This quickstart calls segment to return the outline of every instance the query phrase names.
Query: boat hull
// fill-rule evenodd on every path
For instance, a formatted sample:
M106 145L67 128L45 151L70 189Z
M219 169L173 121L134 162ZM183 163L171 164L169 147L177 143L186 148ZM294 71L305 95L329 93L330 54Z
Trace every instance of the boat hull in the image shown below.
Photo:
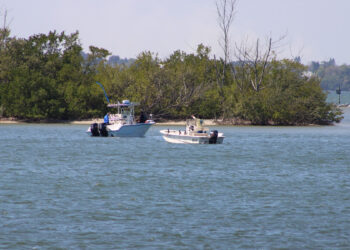
M117 130L109 130L108 132L110 136L119 137L141 137L145 136L146 133L153 124L149 123L148 124L144 123L139 123L141 124L124 125Z
M206 135L200 136L196 136L186 135L183 130L180 134L180 132L168 132L168 130L161 130L162 135L165 141L170 142L168 143L188 144L210 144L210 136ZM223 133L219 133L215 144L222 144L224 139Z
M136 123L138 124L123 125L121 126L107 125L108 136L111 137L144 137L146 133L149 129L154 123ZM87 131L88 135L92 135L90 127Z

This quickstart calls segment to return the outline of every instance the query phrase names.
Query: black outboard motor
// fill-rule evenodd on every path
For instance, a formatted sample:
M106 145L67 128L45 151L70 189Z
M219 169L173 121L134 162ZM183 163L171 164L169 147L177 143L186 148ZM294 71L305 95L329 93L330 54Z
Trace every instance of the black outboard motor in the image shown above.
M99 130L100 136L106 137L108 136L107 125L106 123L100 123L99 126Z
M216 130L214 130L210 133L209 144L215 144L217 143L218 131Z
M90 125L90 129L92 137L93 136L98 136L100 135L98 125L97 123L94 123Z
M144 112L141 112L139 120L140 123L146 123L144 122L148 119L147 118Z

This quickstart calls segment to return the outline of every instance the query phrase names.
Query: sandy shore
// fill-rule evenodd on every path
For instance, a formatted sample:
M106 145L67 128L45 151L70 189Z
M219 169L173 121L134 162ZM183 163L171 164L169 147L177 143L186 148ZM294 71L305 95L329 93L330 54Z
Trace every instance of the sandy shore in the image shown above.
M186 121L184 120L179 120L181 121L175 120L170 120L168 121L156 122L155 126L159 125L160 126L184 126L186 125ZM89 125L93 123L102 123L103 121L103 119L90 119L92 120L74 121L68 122L66 123L73 124L87 124ZM207 126L212 126L217 125L221 122L217 122L213 119L204 119L204 124Z
M46 124L44 123L51 124L57 123L62 124L78 124L76 125L82 124L82 125L94 123L102 123L103 121L103 119L96 119L76 121L32 121L21 120L12 118L0 118L0 124L13 124L30 123L37 124L41 123Z
M90 119L88 120L81 120L71 121L43 122L31 122L34 123L57 123L64 124L83 125L89 125L93 123L102 123L104 119ZM187 125L185 120L181 121L175 121L169 120L171 121L157 122L155 126L159 125L160 126L183 126ZM23 120L18 120L11 118L1 118L0 120L0 124L14 124L29 123ZM209 120L204 120L204 124L207 126L211 126L218 125L218 124L215 120L207 119Z
M169 120L171 121L159 122L154 125L167 126L184 126L186 125L186 121L185 120L181 121L173 121ZM218 125L218 123L211 119L204 119L204 125L207 126L211 126Z
M16 124L21 123L21 122L13 120L9 120L5 119L7 120L3 119L0 119L0 124Z

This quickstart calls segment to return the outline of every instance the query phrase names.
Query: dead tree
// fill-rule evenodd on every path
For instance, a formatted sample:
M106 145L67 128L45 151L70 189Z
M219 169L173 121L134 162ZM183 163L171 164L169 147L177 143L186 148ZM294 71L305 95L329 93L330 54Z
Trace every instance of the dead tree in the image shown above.
M272 53L272 38L268 38L266 48L262 49L258 38L254 47L248 49L245 45L238 47L237 45L235 51L236 63L235 65L231 64L231 69L235 78L238 87L242 90L246 82L250 84L254 91L258 92L262 89L263 80L268 70L269 63Z
M227 66L228 62L230 62L230 37L229 35L231 26L233 22L236 11L237 0L218 0L216 3L218 18L218 22L220 29L222 33L222 36L219 42L224 54L224 58L222 60L222 69L219 69L218 65L216 64L217 75L217 79L220 91L221 93L223 87L225 83L225 78ZM223 93L220 94L223 96ZM216 63L216 58L215 61Z
M230 38L229 34L230 30L236 11L237 0L218 0L216 3L218 18L219 27L220 27L222 33L222 37L219 43L224 53L224 64L226 65L227 63L230 59Z
M247 83L251 86L254 91L259 92L263 87L263 83L264 79L268 73L271 63L270 63L275 55L275 50L280 47L280 42L285 38L285 34L274 41L271 37L267 37L265 45L261 45L260 41L261 40L257 39L254 46L247 47L248 42L247 41L243 43L239 46L236 45L235 54L235 63L230 65L235 79L238 87L242 91Z
M2 15L3 15L3 22L1 27L0 28L0 51L6 48L7 41L9 37L10 33L10 31L9 24L7 20L7 10L5 10ZM1 12L0 15L1 17Z

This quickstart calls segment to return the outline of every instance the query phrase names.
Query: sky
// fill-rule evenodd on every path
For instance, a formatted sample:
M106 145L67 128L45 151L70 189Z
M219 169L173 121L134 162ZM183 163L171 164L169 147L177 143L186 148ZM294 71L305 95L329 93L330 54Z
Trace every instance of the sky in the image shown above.
M163 59L167 57L177 50L194 53L198 44L203 44L212 48L212 54L218 57L222 56L222 50L219 44L221 33L219 27L215 0L0 0L0 20L3 25L3 14L6 9L12 36L27 38L32 35L42 33L46 34L50 31L64 31L68 33L79 31L80 41L86 53L90 45L100 47L108 50L114 55L118 55L123 58L136 58L142 51L151 51ZM293 58L300 55L303 63L309 63L313 61L327 61L333 57L337 64L350 64L350 34L348 26L350 22L350 0L238 0L237 9L230 31L230 44L232 49L238 44L246 43L253 44L258 38L262 45L269 37L275 40L285 37L278 43L277 54L282 58Z

